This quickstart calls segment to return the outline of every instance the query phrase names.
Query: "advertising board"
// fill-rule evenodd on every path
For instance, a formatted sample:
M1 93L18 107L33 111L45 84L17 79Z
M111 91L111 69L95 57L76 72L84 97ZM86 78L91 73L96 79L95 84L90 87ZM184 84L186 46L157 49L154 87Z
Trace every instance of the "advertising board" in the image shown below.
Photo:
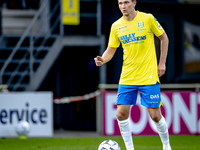
M19 121L22 120L29 122L30 126L30 132L28 136L31 137L49 137L53 136L53 104L52 102L53 96L52 92L13 92L9 93L0 93L0 137L16 137L18 136L15 130L15 128Z
M169 134L174 135L196 134L200 134L200 92L191 92L161 92L161 96L163 104L161 111L166 120L169 130ZM137 102L137 106L132 106L130 112L130 120L132 132L133 135L156 135L157 133L156 128L153 122L149 116L147 109L144 106L140 105L140 95L138 94ZM116 115L117 107L115 103L117 96L117 92L103 92L103 126L104 126L103 130L103 134L109 136L120 135L120 131L118 127Z

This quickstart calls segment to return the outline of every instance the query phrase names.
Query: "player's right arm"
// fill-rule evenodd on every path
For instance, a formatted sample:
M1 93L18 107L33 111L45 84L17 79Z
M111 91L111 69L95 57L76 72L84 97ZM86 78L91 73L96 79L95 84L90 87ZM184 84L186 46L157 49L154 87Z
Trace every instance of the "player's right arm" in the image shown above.
M97 66L101 66L106 63L110 61L114 55L116 51L117 48L115 48L108 46L106 50L103 54L102 57L98 56L95 58L94 58L96 65Z

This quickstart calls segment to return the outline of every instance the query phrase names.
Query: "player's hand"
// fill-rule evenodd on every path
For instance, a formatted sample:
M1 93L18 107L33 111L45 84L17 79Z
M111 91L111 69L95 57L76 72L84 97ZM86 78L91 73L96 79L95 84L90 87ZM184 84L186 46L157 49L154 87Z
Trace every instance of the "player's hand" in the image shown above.
M159 64L158 67L158 76L160 77L165 74L166 68L165 64Z
M103 61L102 57L98 56L95 58L94 58L96 66L102 66L103 65Z

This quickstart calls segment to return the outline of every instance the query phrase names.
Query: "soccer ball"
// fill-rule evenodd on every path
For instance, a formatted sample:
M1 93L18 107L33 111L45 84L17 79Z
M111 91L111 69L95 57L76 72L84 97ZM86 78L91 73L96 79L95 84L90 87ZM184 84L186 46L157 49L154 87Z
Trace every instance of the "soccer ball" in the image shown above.
M28 134L30 130L30 126L28 122L26 121L20 121L16 126L15 131L16 129L16 133L20 136L19 137L23 139L24 137L25 139Z
M99 146L98 150L121 150L117 142L116 142L112 140L106 140L102 142Z

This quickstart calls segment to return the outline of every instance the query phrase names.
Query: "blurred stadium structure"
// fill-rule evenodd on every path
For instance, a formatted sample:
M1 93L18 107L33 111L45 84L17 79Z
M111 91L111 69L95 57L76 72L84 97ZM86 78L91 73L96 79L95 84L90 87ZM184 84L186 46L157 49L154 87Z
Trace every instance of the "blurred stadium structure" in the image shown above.
M118 9L117 0L80 0L80 24L75 26L62 24L62 0L36 0L37 4L23 5L20 0L15 5L9 1L4 0L0 2L1 6L0 33L0 84L6 84L9 91L53 91L54 98L58 98L84 95L95 91L99 88L98 84L110 84L117 85L121 70L122 58L122 48L119 48L114 57L108 64L99 68L95 66L93 59L96 55L101 55L106 48L111 24L122 15ZM138 0L137 10L153 14L159 21L167 33L170 41L166 75L161 78L161 82L165 85L164 90L173 90L175 86L177 90L182 90L184 85L186 90L198 91L200 79L200 40L200 20L194 16L199 13L200 5L200 0ZM79 101L75 103L62 104L54 104L54 129L91 130L96 130L96 112L98 112L100 103L94 98L87 101ZM155 37L156 49L157 54L159 54L159 46L158 39ZM81 122L82 126L78 126Z
M177 0L181 3L194 4L200 4L200 1L198 0Z
M37 11L11 10L3 9L2 14L2 24L1 49L2 56L1 65L2 63L1 72L1 78L0 82L8 85L8 89L12 91L34 91L38 89L42 83L48 72L62 51L63 47L68 46L98 46L102 47L106 44L102 41L102 37L100 31L100 27L101 22L99 22L100 10L97 11L97 14L82 14L86 17L97 17L97 29L95 37L76 36L64 37L63 25L61 24L60 1L58 1L52 6L51 11L46 7L50 5L50 0L43 0L40 7ZM59 31L56 33L53 32L59 27ZM32 14L33 19L29 18ZM23 30L23 26L27 27ZM25 23L29 21L29 24ZM99 2L96 4L99 5Z

